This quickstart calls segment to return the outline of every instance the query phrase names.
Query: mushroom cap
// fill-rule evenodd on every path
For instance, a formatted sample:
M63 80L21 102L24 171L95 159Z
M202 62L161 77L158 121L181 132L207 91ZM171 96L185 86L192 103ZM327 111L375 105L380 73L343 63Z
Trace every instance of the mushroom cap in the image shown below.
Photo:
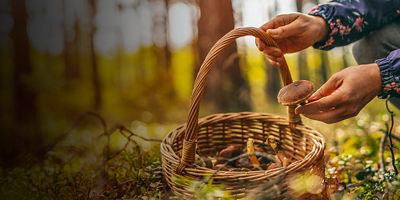
M299 80L285 86L279 91L278 96L278 102L281 104L286 106L291 105L295 105L305 101L313 94L314 90L314 85L311 81L305 80Z

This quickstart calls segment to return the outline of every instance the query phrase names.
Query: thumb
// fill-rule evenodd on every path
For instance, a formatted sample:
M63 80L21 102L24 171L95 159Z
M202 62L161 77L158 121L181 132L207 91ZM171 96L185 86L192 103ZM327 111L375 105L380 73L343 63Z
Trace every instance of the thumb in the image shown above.
M310 102L315 101L331 94L342 84L342 79L340 79L336 77L333 76L314 93L308 100Z
M300 29L299 22L295 21L293 22L283 26L278 27L274 29L268 29L267 32L269 34L275 39L283 39L294 35L298 35L301 31Z

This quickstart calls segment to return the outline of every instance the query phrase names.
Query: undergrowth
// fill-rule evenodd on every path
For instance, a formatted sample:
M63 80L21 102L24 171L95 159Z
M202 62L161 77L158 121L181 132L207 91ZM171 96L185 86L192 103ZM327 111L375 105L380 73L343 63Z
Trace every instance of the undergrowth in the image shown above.
M147 147L141 138L136 137L130 129L120 126L110 128L105 127L102 134L93 136L93 141L89 142L96 150L90 151L76 143L67 142L58 144L54 149L48 152L43 162L11 169L0 169L0 199L180 199L173 196L162 177L161 158L158 140L152 141L153 145ZM385 143L383 154L380 153L380 141L387 127L384 123L377 123L375 118L367 117L361 114L345 127L333 131L340 136L328 141L329 159L326 168L326 183L325 190L330 199L400 199L400 176L395 174L392 165L392 158L388 148L389 142ZM176 180L186 184L194 190L196 199L234 199L222 186L203 181L182 179ZM400 166L399 144L398 131L395 126L393 130L394 135L393 144L396 167ZM272 195L277 193L273 192L265 192L261 199L273 199ZM384 122L389 120L388 116L381 116ZM150 129L165 130L165 125L164 128L153 127ZM141 130L144 129L145 124L141 123ZM384 159L382 167L381 155ZM83 134L78 130L76 134Z

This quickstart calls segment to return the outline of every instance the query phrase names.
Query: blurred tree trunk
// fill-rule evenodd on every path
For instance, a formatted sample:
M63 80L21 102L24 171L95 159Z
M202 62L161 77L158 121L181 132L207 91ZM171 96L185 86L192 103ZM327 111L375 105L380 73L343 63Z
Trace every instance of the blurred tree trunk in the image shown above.
M92 80L94 92L94 109L98 111L101 107L102 102L101 85L98 68L98 65L96 52L94 44L94 38L96 30L96 28L94 20L96 12L96 0L89 0L90 14L90 25L89 38L90 48L89 46L90 52L90 56L92 72Z
M307 64L307 53L305 50L298 52L298 61L299 79L302 80L309 80L309 70ZM301 13L303 9L303 0L296 0L297 12L299 12ZM294 79L296 79L295 77Z
M302 80L309 80L309 72L307 64L307 52L305 50L298 52L298 61L299 79Z
M116 87L118 88L119 92L122 92L123 86L124 85L122 75L123 77L122 73L124 73L123 69L124 63L124 56L123 33L121 23L116 30L117 36L117 47L115 59L116 59L116 66L114 70L114 71L117 75L118 78L116 82ZM118 14L120 19L121 19L121 14L124 9L126 9L122 3L120 2L116 2L116 6L118 10Z
M266 66L267 79L266 84L266 92L268 97L267 98L272 101L277 102L277 98L276 98L282 85L280 77L280 74L279 67L274 66L270 64L267 60L265 60Z
M32 71L32 68L30 56L30 43L28 37L26 28L27 26L27 14L25 4L25 0L16 0L11 3L12 8L11 13L14 19L14 25L12 31L13 58L14 66L14 74L13 78L14 84L15 117L17 122L27 122L32 120L36 121L36 94L32 87L28 85L27 80L31 75Z
M249 109L248 92L248 87L246 82L244 79L240 69L236 43L233 43L226 48L217 59L214 69L209 75L206 91L204 95L204 100L216 104L218 111L226 110ZM216 41L222 37L225 34L234 28L234 21L232 4L231 0L203 0L198 1L200 9L201 16L198 22L198 41L200 63L202 63L207 54ZM200 66L197 66L195 73L197 74Z
M328 79L329 60L329 58L326 51L320 51L321 60L320 73L318 73L322 76L321 77L324 84Z
M303 6L303 0L296 0L296 4L297 12L302 12Z
M163 74L160 75L167 75L165 74L170 67L171 63L171 54L172 56L171 50L168 43L168 32L169 10L170 0L150 0L150 2L152 2L156 4L158 3L162 3L164 7L164 11L160 13L156 13L156 16L154 17L153 24L153 30L154 34L159 34L158 37L162 38L165 42L163 46L161 47L155 45L154 48L154 53L156 54L157 58L157 65L163 68L158 71Z
M164 65L166 69L168 69L170 68L171 58L171 51L169 47L168 40L168 32L169 8L170 3L168 2L171 0L164 0L165 8L165 12L163 18L164 35L165 39L164 51Z
M80 24L78 20L75 20L74 25L74 32L75 36L73 42L73 46L74 58L75 62L74 63L74 69L73 74L74 78L80 78L80 47L81 39L80 35L81 33Z
M267 75L265 76L267 77L266 84L266 89L267 97L270 101L277 102L277 98L276 97L282 85L281 82L279 68L270 64L264 57L265 62L264 60ZM273 9L270 9L268 13L269 13L269 17L270 19L274 18L276 14L278 9L278 5L277 0L274 0L274 5Z
M343 67L342 69L349 67L349 63L346 56L349 52L350 53L347 48L343 47L342 48L342 55L343 63Z
M63 0L63 30L64 36L63 40L64 44L64 50L63 54L64 60L64 75L66 79L74 79L78 77L77 61L76 56L77 55L75 52L76 48L74 48L75 43L74 40L73 35L73 31L72 29L68 29L67 24L67 17L65 0ZM76 34L75 32L75 36L76 38Z
M27 27L28 17L26 7L25 0L15 0L11 2L11 12L14 22L11 32L11 42L13 54L12 60L14 65L13 74L13 90L14 112L14 123L6 126L0 135L0 166L12 166L22 160L26 161L26 152L37 153L38 149L42 146L42 136L39 127L36 104L37 100L37 94L32 85L29 81L32 76L33 67L32 67L30 55L30 43L27 32Z

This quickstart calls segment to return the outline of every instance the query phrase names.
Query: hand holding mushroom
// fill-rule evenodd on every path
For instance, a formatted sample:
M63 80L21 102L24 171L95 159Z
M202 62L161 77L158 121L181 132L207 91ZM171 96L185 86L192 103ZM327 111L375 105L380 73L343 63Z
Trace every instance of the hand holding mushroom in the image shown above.
M381 92L381 80L379 68L377 64L371 64L349 67L335 74L313 95L309 99L310 103L299 107L296 109L296 113L301 114L308 118L321 121L329 124L338 122L345 119L356 116L362 108L376 96Z

